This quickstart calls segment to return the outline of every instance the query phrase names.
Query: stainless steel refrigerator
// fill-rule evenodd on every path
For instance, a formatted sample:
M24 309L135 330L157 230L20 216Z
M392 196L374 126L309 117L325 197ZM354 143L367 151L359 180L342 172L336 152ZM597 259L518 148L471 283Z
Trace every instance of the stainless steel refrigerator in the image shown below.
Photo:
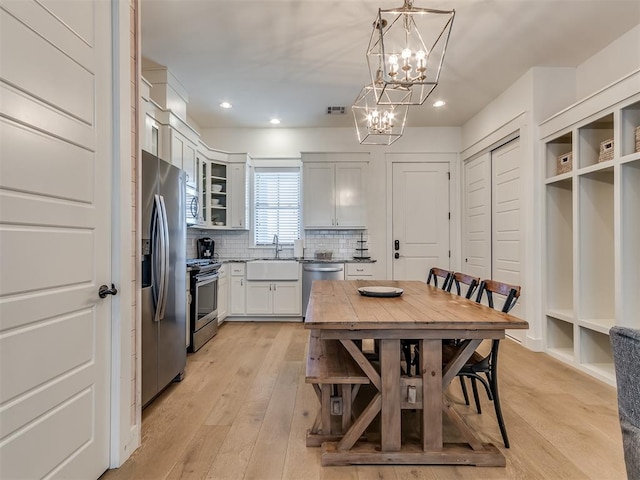
M183 171L152 154L142 151L142 350L141 354L142 368L142 405L145 406L173 380L182 380L186 363L186 239L185 176Z

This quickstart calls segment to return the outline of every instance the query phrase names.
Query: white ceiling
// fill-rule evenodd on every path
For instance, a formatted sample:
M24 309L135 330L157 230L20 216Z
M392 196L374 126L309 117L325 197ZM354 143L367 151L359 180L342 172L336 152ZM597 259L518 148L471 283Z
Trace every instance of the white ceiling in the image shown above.
M353 125L349 107L345 116L327 115L327 106L351 106L363 85L371 82L365 55L377 9L401 6L402 0L165 0L141 0L142 52L145 59L168 67L184 86L189 94L188 115L201 127L267 127L270 118L276 116L282 120L281 127L336 127ZM414 0L415 7L457 10L439 84L424 105L410 108L407 126L459 126L473 116L533 66L577 66L640 22L640 0L466 0L444 1ZM435 109L430 105L439 97L447 101L445 108ZM218 106L221 101L230 101L235 108L225 111Z

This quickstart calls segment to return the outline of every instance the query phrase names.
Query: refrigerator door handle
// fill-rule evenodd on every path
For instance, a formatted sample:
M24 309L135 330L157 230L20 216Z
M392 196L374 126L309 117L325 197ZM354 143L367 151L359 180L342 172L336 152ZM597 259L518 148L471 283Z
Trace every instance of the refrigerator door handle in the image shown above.
M156 321L156 313L158 305L159 295L160 290L158 285L159 279L158 274L160 269L159 260L159 239L158 235L159 221L159 203L157 199L157 194L154 197L154 204L152 208L150 233L151 265L151 299L154 312L153 315L153 320Z
M161 208L160 213L160 221L162 233L161 250L161 272L162 278L161 282L162 290L162 299L159 303L159 311L158 320L162 320L164 318L168 296L169 278L170 269L169 268L169 254L170 250L169 239L169 228L166 211L166 207L164 197L159 195L159 199Z
M163 316L162 306L165 301L165 290L166 276L164 267L165 263L165 237L163 221L161 197L157 193L154 196L154 203L152 225L152 246L153 250L152 281L152 288L154 308L153 321L157 322L161 320Z

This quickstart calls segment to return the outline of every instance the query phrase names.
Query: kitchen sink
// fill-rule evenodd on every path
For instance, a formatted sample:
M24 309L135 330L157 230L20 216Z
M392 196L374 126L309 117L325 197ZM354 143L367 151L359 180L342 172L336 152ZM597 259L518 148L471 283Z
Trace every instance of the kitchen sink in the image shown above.
M299 263L295 260L285 260L273 259L271 260L255 260L246 262L246 276L247 280L299 280Z

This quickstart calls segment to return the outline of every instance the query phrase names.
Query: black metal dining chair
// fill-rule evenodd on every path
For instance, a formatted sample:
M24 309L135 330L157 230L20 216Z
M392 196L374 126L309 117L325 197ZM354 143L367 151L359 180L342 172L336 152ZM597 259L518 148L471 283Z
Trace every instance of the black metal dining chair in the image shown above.
M469 275L459 272L454 272L449 281L448 289L446 290L451 291L455 284L457 295L462 295L462 291L461 284L466 285L467 289L464 295L464 298L471 299L474 293L478 287L480 283L480 278Z
M406 370L407 376L412 376L412 366L418 367L419 355L417 348L418 344L418 340L410 339L401 340L401 347L406 364ZM432 267L429 271L426 281L427 284L432 284L436 287L438 287L440 282L442 291L443 290L449 291L453 274L453 272L437 267ZM414 347L414 357L412 361L411 348L412 344Z
M464 298L471 299L476 291L480 283L480 278L476 277L460 272L454 272L450 279L448 287L448 291L451 291L455 284L457 295L462 295L463 289L461 285L466 285L466 291L464 294ZM468 392L466 388L466 383L463 376L459 377L462 390L466 405L469 405L469 401ZM458 345L460 343L460 339L449 339L444 341L444 344Z
M493 401L497 419L505 447L509 449L509 441L501 409L498 388L498 355L500 340L495 338L491 343L491 349L488 355L483 355L476 350L457 374L461 379L466 404L469 405L469 401L464 384L464 378L469 377L471 381L477 412L481 414L481 408L476 381L480 381L486 390L489 400ZM486 296L489 307L494 308L494 294L505 296L505 302L501 311L507 314L516 304L521 292L521 287L490 280L483 280L480 284L476 300L479 304L484 296ZM457 354L459 345L443 345L443 365L449 364Z

